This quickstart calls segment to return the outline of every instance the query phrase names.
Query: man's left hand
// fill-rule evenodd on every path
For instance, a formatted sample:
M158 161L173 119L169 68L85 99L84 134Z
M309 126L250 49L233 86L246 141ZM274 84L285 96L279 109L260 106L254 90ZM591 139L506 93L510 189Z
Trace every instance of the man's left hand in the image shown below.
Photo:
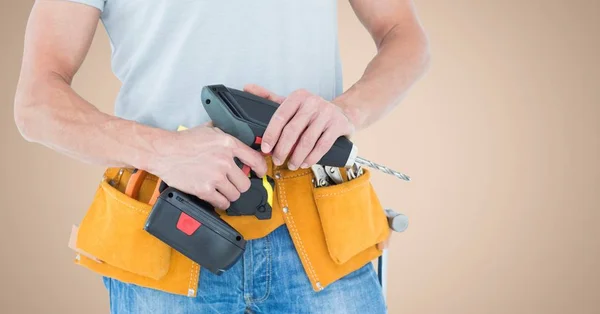
M317 163L325 155L340 136L350 137L355 131L355 126L344 112L342 108L326 100L303 89L294 91L287 97L280 96L262 87L253 84L245 86L244 90L258 96L266 98L280 104L270 121L262 138L261 151L266 154L271 153L274 165L280 166L288 159L288 169L308 168Z

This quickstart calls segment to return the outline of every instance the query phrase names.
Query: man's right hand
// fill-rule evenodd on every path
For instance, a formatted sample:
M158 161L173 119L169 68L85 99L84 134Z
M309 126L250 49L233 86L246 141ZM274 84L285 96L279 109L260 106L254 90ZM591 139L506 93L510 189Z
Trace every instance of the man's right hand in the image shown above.
M250 186L250 181L246 174L235 164L234 157L238 158L241 162L247 165L261 177L266 174L267 168L264 156L259 152L252 149L234 137L208 124L194 128L169 134L162 138L157 140L157 154L149 158L148 171L160 177L165 183L186 193L194 195L220 209L227 209L231 203L239 198L241 193L246 192Z
M249 189L250 181L234 161L235 156L261 176L266 173L266 163L261 153L253 150L239 141L208 124L180 132L168 131L109 115L101 111L74 91L71 84L88 51L99 20L100 11L90 6L73 2L41 0L35 2L28 22L25 39L23 61L15 98L14 111L15 122L23 137L30 142L36 142L83 162L110 167L131 167L145 170L158 176L168 184L186 193L195 195L221 209L225 209L244 192Z

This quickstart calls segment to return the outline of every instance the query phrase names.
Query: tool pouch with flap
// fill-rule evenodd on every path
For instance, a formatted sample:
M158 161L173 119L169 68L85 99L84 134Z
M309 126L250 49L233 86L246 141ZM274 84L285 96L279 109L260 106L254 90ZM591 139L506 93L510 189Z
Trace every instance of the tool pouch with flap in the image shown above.
M171 248L145 231L144 226L151 207L147 204L130 197L109 184L108 178L104 178L100 184L93 201L79 228L77 242L77 247L104 262L127 271L154 279L160 279L168 272L171 252ZM152 180L146 180L142 183L149 186L145 189L139 191L151 191Z
M268 220L260 220L253 216L221 216L248 240L261 237L281 224L285 224L300 258L306 275L315 291L319 291L331 283L364 266L383 252L376 246L390 235L384 211L370 182L370 173L366 168L363 175L353 180L327 187L315 188L312 183L312 172L306 169L294 171L279 168L271 173L274 179L273 204L273 217ZM152 196L158 179L149 173L141 185L137 199L129 197L124 190L132 173L128 169L119 177L117 168L108 168L105 173L85 216L81 222L74 245L79 254L76 263L102 275L130 283L171 293L193 297L197 294L200 266L147 232L144 227L152 208L148 203Z
M149 173L140 185L137 200L125 194L125 187L131 175L131 170L125 170L121 176L118 168L108 168L105 173L97 189L92 202L76 231L73 247L79 253L75 262L102 275L146 287L183 295L195 296L198 279L199 266L146 231L144 227L152 207L147 203L151 197L158 179Z
M306 274L315 291L321 291L330 284L367 264L382 254L378 244L386 240L390 233L383 207L376 195L370 180L370 172L366 169L362 175L353 180L326 187L315 187L312 181L314 177L310 169L291 171L279 168L276 172L276 189L277 201L273 212L283 212L283 217L302 263Z
M330 256L335 263L342 264L357 254L373 245L383 241L388 235L387 221L384 211L370 182L371 171L366 170L364 174L351 181L344 182L340 184L316 188L312 191Z

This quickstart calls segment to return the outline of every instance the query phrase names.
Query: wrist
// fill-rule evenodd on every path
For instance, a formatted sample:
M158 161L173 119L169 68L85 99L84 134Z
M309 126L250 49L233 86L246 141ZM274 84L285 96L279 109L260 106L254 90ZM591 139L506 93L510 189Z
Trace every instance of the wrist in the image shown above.
M163 163L164 157L169 155L170 148L175 140L174 133L166 130L139 125L136 125L134 133L135 135L130 138L134 140L133 149L129 157L131 161L130 164L136 168L146 170L147 172L155 174L160 173L160 167Z
M361 126L361 119L362 113L360 109L361 108L351 107L342 107L342 111L348 120L352 125L354 130L359 130Z
M352 126L355 131L360 129L362 125L362 118L364 114L361 108L354 106L352 106L348 103L341 96L331 102L336 105L340 108L342 112Z

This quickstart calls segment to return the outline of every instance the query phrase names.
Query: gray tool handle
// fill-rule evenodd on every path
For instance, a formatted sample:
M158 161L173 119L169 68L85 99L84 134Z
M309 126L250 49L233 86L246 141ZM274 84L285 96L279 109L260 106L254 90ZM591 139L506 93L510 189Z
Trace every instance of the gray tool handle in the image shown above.
M408 225L408 216L398 213L391 209L385 209L385 213L387 217L389 228L396 232L403 232L407 229ZM378 278L381 285L384 297L387 301L386 293L387 289L387 275L386 277L387 269L388 250L387 248L383 250L383 254L378 258Z
M408 227L408 217L405 215L396 212L390 209L385 209L385 211L390 229L397 232L404 232Z

